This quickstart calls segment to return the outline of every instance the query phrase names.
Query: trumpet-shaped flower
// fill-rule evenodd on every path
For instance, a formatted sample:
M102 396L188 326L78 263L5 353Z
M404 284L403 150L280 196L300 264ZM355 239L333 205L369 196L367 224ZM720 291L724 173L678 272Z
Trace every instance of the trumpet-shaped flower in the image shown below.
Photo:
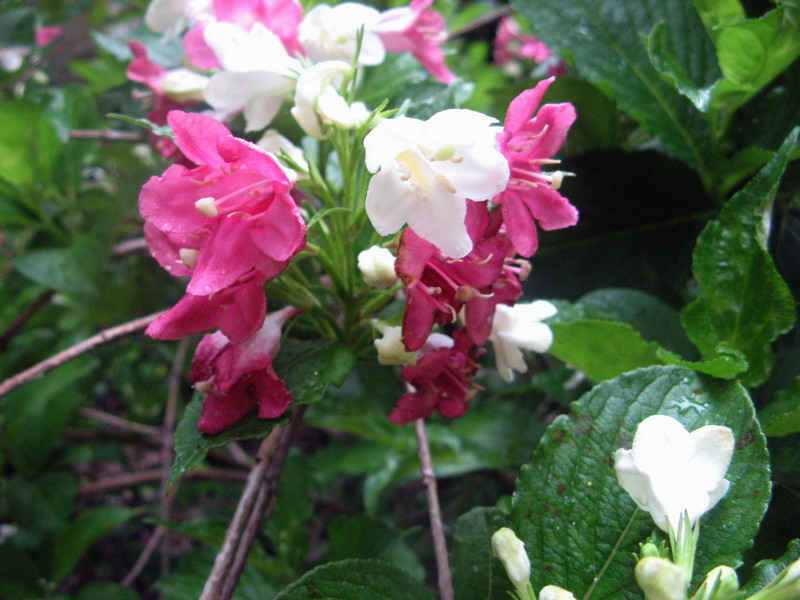
M529 592L530 585L530 574L531 568L530 561L525 550L525 545L510 528L504 527L498 530L492 535L491 542L492 554L501 561L511 582L515 588L520 599L533 600L532 596Z
M355 57L359 32L363 27L363 35L357 61L359 65L367 66L380 64L385 59L385 50L379 35L371 30L380 18L380 12L369 6L353 2L345 2L332 7L325 4L318 4L306 14L299 26L298 36L308 58L314 63L331 60L340 60L350 64Z
M682 514L686 513L692 525L725 495L730 483L724 477L732 457L734 442L732 431L728 427L709 425L688 433L678 421L668 416L654 415L646 419L638 426L631 449L617 449L615 456L615 469L619 483L631 496L639 507L649 512L658 527L665 531L678 531Z
M550 302L541 300L535 302L510 306L503 304L498 304L495 309L491 333L489 338L493 343L498 371L501 377L508 382L513 380L513 371L524 373L527 369L522 350L531 350L537 352L546 352L554 340L551 329L541 321L556 314L557 310Z
M271 363L279 348L282 325L300 310L293 307L287 307L268 316L261 327L253 336L238 344L232 342L221 332L204 336L197 348L192 364L190 377L198 391L206 394L198 427L202 433L216 433L230 426L257 407L258 418L276 418L282 414L293 398L282 380L276 375Z
M542 98L554 77L540 82L533 88L523 92L513 100L509 106L503 130L497 139L499 149L507 159L510 175L507 187L492 200L501 207L504 223L518 253L529 258L538 248L537 225L545 230L554 230L574 225L578 218L578 211L558 191L564 174L559 171L548 173L543 171L542 166L558 163L551 158L564 143L567 131L576 118L574 107L568 103L544 105L537 111Z
M434 0L412 0L409 6L394 8L381 13L380 18L372 30L379 35L387 51L394 52L410 52L430 74L443 83L452 83L457 77L445 66L445 55L440 46L448 39L444 19L437 11L429 10Z
M466 256L474 247L465 223L467 209L466 200L482 201L490 199L506 188L509 172L507 160L495 147L497 132L494 119L474 111L462 109L449 109L436 114L426 121L405 117L381 121L364 139L366 167L373 173L366 198L366 211L375 229L382 235L395 234L406 222L422 238L435 245L448 257L459 258Z
M278 36L260 23L255 23L249 31L232 23L219 22L208 25L204 30L205 40L215 53L223 69L211 77L204 91L205 100L216 110L228 113L244 111L247 132L263 129L277 113L284 99L294 89L296 73L300 70L299 61L289 56Z
M141 213L148 225L146 232L155 256L163 266L174 265L176 274L191 275L186 291L192 295L207 296L231 286L254 269L263 280L276 276L305 245L305 225L289 192L290 184L282 169L269 154L250 142L236 138L220 123L207 116L173 111L167 117L174 132L177 146L196 167L172 166L161 176L151 178L143 187L139 201Z
M295 104L290 113L307 134L316 139L324 139L328 134L328 126L333 125L346 129L358 127L370 117L370 112L362 102L355 102L350 106L337 90L345 75L350 74L352 70L348 63L336 59L319 63L302 72L297 82L294 99Z

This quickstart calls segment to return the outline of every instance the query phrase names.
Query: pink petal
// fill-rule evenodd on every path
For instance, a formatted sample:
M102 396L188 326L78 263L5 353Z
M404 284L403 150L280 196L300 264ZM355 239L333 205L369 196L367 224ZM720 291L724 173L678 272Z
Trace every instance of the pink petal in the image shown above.
M265 212L248 222L249 233L253 243L263 252L275 260L280 261L288 260L304 247L306 240L305 236L306 226L292 198L287 194L281 194L274 197L269 207Z
M221 67L221 64L214 51L207 43L204 36L204 26L199 26L190 30L185 34L183 42L186 56L192 64L200 69L205 70Z
M198 421L198 429L205 434L214 434L223 431L247 415L256 405L257 400L248 393L248 382L244 381L227 393L212 393L204 398L201 417Z
M510 104L507 112L504 126L504 130L512 134L524 126L534 115L545 93L555 78L553 77L538 82L534 88L526 90L519 94Z
M144 233L150 253L166 271L175 276L190 276L192 271L186 267L181 260L179 252L181 248L196 249L199 239L189 234L167 234L159 230L151 222L145 222L144 227Z
M175 137L175 142L187 158L199 165L206 165L214 168L218 168L225 163L217 150L217 146L220 141L232 137L228 129L221 123L212 117L196 113L188 113L180 111L171 111L168 115L168 123L172 127Z
M430 295L418 286L412 286L408 288L402 327L403 334L402 338L407 351L414 351L419 349L423 346L433 327L437 308Z
M270 364L264 370L254 374L253 381L256 387L255 392L258 404L258 417L271 419L281 416L293 399L291 394L283 381L277 375Z
M538 247L538 234L534 220L520 193L512 190L507 190L501 194L502 198L501 203L496 198L495 202L500 203L505 226L508 234L512 241L515 249L522 256L528 258L534 254Z
M541 228L545 230L553 230L573 226L578 222L578 210L557 191L540 185L524 196L524 200L534 218L538 221Z

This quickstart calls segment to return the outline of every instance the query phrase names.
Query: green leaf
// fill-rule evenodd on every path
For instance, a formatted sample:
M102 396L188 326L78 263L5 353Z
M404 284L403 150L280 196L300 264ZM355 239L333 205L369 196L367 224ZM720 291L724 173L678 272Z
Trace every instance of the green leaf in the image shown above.
M42 117L42 109L29 101L19 100L0 104L0 178L22 188L31 188L40 182L49 183L60 147L59 141L55 129L48 119Z
M513 589L500 561L491 554L491 537L500 528L506 526L508 515L500 509L479 507L471 510L463 515L456 521L453 539L451 558L455 596L460 600L507 600L509 592Z
M714 88L712 106L719 107L727 105L734 108L742 105L797 59L800 54L800 37L797 33L797 26L784 19L785 12L781 6L759 18L739 22L722 28L716 38L718 62L725 77Z
M669 83L663 80L652 64L641 36L649 34L658 23L663 21L669 34L669 47L676 61L698 89L709 85L718 79L719 74L712 45L694 8L688 0L678 0L667 3L657 0L579 0L572 2L542 2L534 0L516 0L513 5L530 23L534 34L541 39L557 54L571 60L580 74L616 100L620 108L660 139L667 150L701 173L708 185L715 148L708 123L699 111ZM576 35L564 35L565 30Z
M301 342L285 340L273 364L277 374L282 378L292 395L294 404L305 404L317 402L323 397L329 384L341 385L355 364L355 358L344 344L333 342ZM235 440L266 437L275 426L284 424L287 420L286 416L275 419L261 419L251 414L224 431L214 435L202 435L196 426L202 410L203 394L196 393L185 411L175 432L175 460L170 471L170 483L176 481L182 474L200 464L210 449Z
M726 205L716 220L709 222L699 237L693 256L693 270L700 292L700 297L685 307L681 315L685 330L706 360L725 351L739 352L748 361L749 368L742 380L750 387L764 381L773 363L773 355L769 346L777 336L789 330L794 322L794 301L788 288L777 271L769 254L765 248L764 215L774 196L797 137L797 128L787 139L771 161L739 192Z
M418 581L425 581L425 570L418 558L406 541L399 529L379 519L367 516L357 516L352 518L338 517L331 520L326 532L332 546L325 560L332 562L347 559L363 559L372 558L397 567Z
M53 563L52 580L57 583L67 576L89 547L101 538L121 525L135 514L136 510L128 508L115 506L105 506L89 508L63 527L56 535L53 545Z
M722 351L715 357L705 361L686 361L681 359L676 355L666 350L660 349L657 353L663 364L681 366L698 372L716 377L724 378L728 378L748 370L748 362L738 353L729 351Z
M41 575L37 566L28 554L11 544L3 542L0 546L0 596L6 600L28 600L42 596L42 591L40 587Z
M274 599L276 600L433 600L432 596L423 585L401 570L378 561L353 559L327 564L309 571L300 579L283 590Z
M787 388L777 393L774 401L769 404L759 411L759 420L764 431L769 436L779 437L800 432L800 377L796 377Z
M532 563L532 580L535 590L546 584L560 585L582 598L593 585L593 599L632 600L641 596L633 576L637 546L656 529L651 517L638 508L616 481L612 459L617 448L629 448L637 425L652 414L664 414L676 418L690 431L710 423L731 427L737 443L727 477L732 484L726 496L701 519L699 543L695 566L695 584L699 583L710 569L721 564L737 567L757 532L770 497L769 456L749 397L740 384L703 377L683 368L657 366L632 372L597 386L573 405L570 414L558 417L549 428L529 463L522 468L513 502L510 525L524 542Z
M147 119L143 118L135 118L125 115L114 113L108 113L106 117L119 120L136 125L152 132L154 135L174 139L174 133L169 125L158 125Z
M73 598L73 600L95 600L99 599L108 600L140 600L140 596L132 590L119 584L111 582L95 582L85 586L78 591Z
M790 542L784 555L776 560L761 560L754 566L752 574L749 581L740 590L736 597L737 600L746 598L752 595L764 587L774 579L782 571L792 563L800 558L800 540L794 540Z
M630 324L604 320L580 319L572 322L553 323L551 327L554 335L554 341L548 352L582 371L593 381L603 381L637 368L661 363L658 353L659 345L646 341Z
M744 20L746 16L743 8L739 0L693 0L703 22L710 33L714 36L723 27L734 24Z

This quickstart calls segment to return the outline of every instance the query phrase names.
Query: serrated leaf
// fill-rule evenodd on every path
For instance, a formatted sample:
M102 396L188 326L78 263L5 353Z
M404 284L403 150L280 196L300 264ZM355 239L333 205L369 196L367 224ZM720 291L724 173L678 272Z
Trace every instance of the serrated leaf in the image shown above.
M747 584L743 586L735 597L737 600L746 598L752 595L764 587L774 579L782 571L792 563L800 558L800 540L794 540L790 542L784 555L776 560L761 560L754 566L752 574Z
M721 378L728 378L748 370L748 362L739 354L735 352L721 352L713 358L705 361L689 361L683 360L678 356L666 350L660 349L657 353L663 364L681 366L697 372Z
M513 5L530 23L535 35L544 41L556 54L571 58L580 74L615 98L620 108L659 138L667 150L701 173L708 180L715 148L708 123L700 112L670 84L662 80L650 61L642 36L647 34L662 20L669 34L669 45L677 62L698 88L705 87L718 79L719 73L712 45L694 7L688 0L678 0L667 3L657 0L579 0L572 2L542 2L534 0L517 0ZM566 30L575 35L563 35Z
M276 596L275 600L432 600L434 599L424 586L403 571L379 561L354 559L327 564L309 571L300 579L283 590Z
M52 578L56 583L65 578L88 548L99 539L132 517L138 511L128 508L115 506L92 507L80 514L56 534L53 546L53 565Z
M612 456L619 447L629 448L638 423L652 414L665 414L675 418L691 431L709 423L730 426L738 443L726 477L732 483L726 496L701 519L694 583L698 584L710 569L721 564L737 567L756 534L770 498L769 455L749 397L740 384L703 377L683 368L657 366L632 372L597 386L572 405L571 413L557 418L549 428L529 463L522 468L514 498L510 522L517 535L525 542L532 566L532 580L535 590L547 584L562 586L582 598L592 586L592 599L632 600L641 597L633 575L638 545L656 529L651 517L638 508L616 481Z
M681 318L688 335L699 349L703 358L710 359L722 351L734 351L744 356L750 366L742 381L751 386L764 381L774 359L769 345L779 335L789 330L794 322L794 301L788 288L776 269L765 247L763 224L764 212L771 203L797 138L797 128L787 139L773 158L748 184L729 201L716 220L709 222L699 237L693 256L693 269L700 291L700 297L682 309Z
M777 393L774 401L767 405L759 411L759 420L764 431L769 436L780 437L800 432L800 376L791 382L788 387Z
M298 342L286 340L273 364L277 374L282 378L292 395L294 404L305 404L320 401L330 383L340 386L355 365L355 358L344 344L333 342ZM170 471L170 483L174 483L183 474L201 463L210 449L236 440L265 437L277 426L287 422L288 416L272 419L261 419L252 414L247 416L226 430L214 435L202 435L196 426L202 411L203 394L196 393L187 407L175 433L175 459Z
M455 596L460 600L507 600L512 587L499 560L493 556L491 549L491 537L499 529L507 524L508 514L499 509L478 507L464 514L456 521L453 539L451 558Z

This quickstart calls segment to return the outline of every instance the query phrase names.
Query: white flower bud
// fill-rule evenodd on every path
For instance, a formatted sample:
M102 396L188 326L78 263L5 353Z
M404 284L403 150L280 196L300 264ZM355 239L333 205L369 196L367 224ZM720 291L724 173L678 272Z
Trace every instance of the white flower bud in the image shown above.
M575 600L574 595L569 591L554 585L547 585L539 592L539 600Z
M503 527L493 534L491 540L492 552L503 564L510 580L521 596L530 584L530 562L524 547L524 543L517 537L513 530Z
M652 557L647 557L640 560L635 567L635 577L647 600L686 600L687 577L685 570L681 567L664 558Z
M402 340L402 331L401 327L392 327L376 321L373 321L374 325L384 336L375 340L374 344L378 353L378 363L385 365L413 365L416 361L416 352L411 352L407 351Z
M373 286L381 288L389 288L397 282L397 276L395 272L395 258L389 250L378 246L373 246L368 249L363 251L358 254L358 267L362 274L366 283Z

